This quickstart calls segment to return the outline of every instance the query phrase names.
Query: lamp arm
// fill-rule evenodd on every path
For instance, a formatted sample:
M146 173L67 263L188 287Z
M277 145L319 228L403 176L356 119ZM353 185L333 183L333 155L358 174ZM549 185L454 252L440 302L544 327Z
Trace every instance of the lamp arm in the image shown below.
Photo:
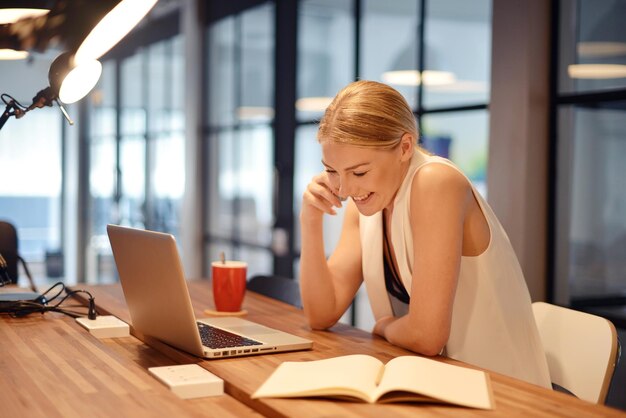
M12 108L11 104L7 104L7 105L4 111L0 117L0 131L8 119L12 114L10 111Z
M5 99L6 107L0 118L0 130L4 126L10 116L15 116L17 119L23 116L27 110L21 108L19 104L15 100L11 98L8 102Z

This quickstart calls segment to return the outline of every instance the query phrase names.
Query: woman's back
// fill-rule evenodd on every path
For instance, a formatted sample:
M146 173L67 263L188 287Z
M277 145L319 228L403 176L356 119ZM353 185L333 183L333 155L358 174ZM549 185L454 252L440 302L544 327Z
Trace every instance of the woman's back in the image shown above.
M476 256L462 256L453 308L450 334L444 355L472 364L546 387L551 387L546 360L533 317L530 298L519 263L506 234L490 207L472 186L474 195L489 225L491 239L485 251ZM416 151L411 163L411 167L396 197L391 222L391 237L400 276L405 287L410 290L413 271L413 240L410 225L410 190L415 173L426 164L445 164L458 169L447 160ZM382 229L381 214L370 217L361 216L359 220L362 242L366 236L371 245L363 246L363 272L374 314L377 319L393 313L385 287L382 273L382 251L372 239L379 224Z

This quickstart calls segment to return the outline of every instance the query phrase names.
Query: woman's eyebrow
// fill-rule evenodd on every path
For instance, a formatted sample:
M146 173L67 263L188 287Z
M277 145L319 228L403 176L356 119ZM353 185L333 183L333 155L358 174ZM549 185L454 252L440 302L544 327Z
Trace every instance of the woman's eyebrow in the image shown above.
M352 166L345 168L346 171L355 169L361 166L369 164L368 162L364 162L362 163L356 164ZM330 168L334 170L333 168L322 160L321 162L325 167Z

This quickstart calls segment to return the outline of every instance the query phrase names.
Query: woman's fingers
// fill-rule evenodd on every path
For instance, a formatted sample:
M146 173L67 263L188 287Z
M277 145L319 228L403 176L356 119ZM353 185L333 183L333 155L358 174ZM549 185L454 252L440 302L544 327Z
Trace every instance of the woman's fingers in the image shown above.
M338 191L334 188L329 180L326 171L321 173L313 178L312 183L316 183L320 185L322 189L320 194L331 203L335 207L342 207L342 201L338 195Z
M334 207L341 207L341 202L337 195L332 190L325 173L323 173L314 177L307 187L303 196L304 203L314 207L324 213L332 214L332 215L336 214Z

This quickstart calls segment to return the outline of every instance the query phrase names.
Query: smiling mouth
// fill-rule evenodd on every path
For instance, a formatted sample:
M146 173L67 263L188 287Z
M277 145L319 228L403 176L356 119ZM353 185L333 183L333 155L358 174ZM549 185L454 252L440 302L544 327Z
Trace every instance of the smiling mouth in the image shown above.
M369 198L372 194L371 192L364 195L358 196L352 196L352 199L356 202L360 202L365 200Z

